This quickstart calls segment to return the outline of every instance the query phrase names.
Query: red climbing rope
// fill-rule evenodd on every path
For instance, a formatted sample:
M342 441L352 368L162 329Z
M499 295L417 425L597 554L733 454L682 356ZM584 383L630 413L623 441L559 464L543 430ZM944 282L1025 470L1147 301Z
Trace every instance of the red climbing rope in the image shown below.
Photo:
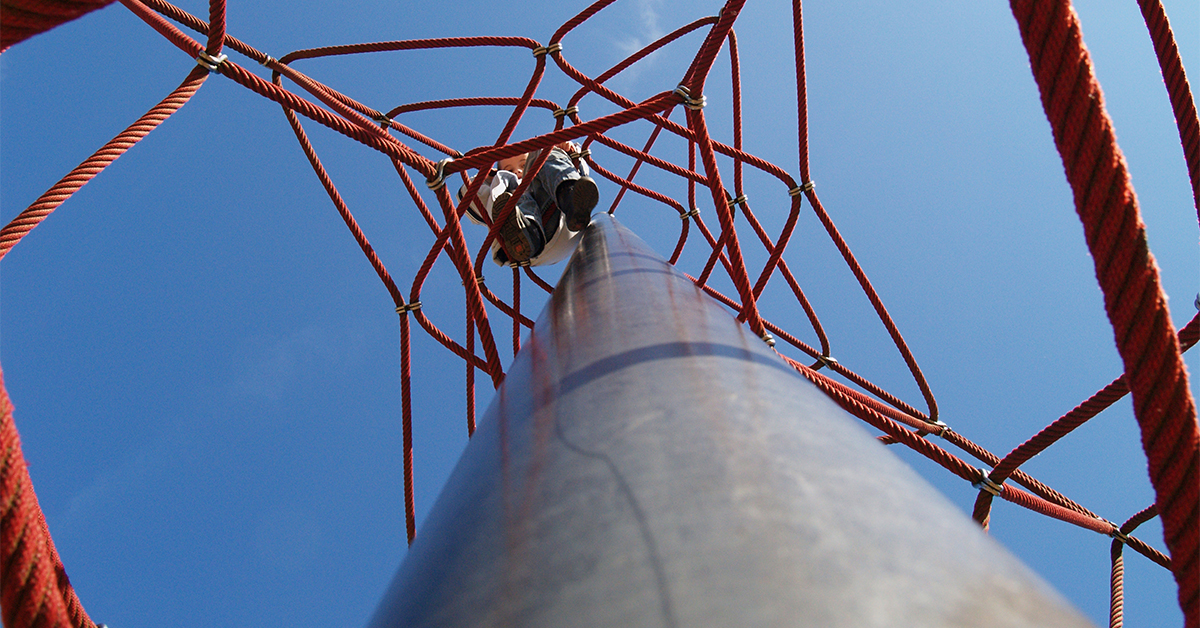
M1192 188L1194 203L1200 220L1200 122L1192 92L1184 70L1174 35L1164 8L1160 0L1137 0L1147 26L1157 56L1175 117Z
M325 192L395 307L398 320L406 530L410 543L416 533L412 389L413 322L465 363L466 432L475 432L475 377L480 370L498 387L504 379L495 317L511 321L513 353L520 349L522 331L535 323L522 311L523 279L549 293L554 288L530 267L512 269L512 295L507 300L484 281L490 246L515 202L500 211L477 248L469 245L460 223L468 204L453 199L446 185L466 185L465 199L473 199L497 160L541 149L531 171L547 159L549 147L572 140L582 147L570 157L619 189L608 212L616 213L625 197L642 196L653 209L682 219L671 262L678 262L689 243L705 264L691 280L779 349L780 355L842 407L882 433L882 442L906 445L980 490L973 515L986 529L995 497L1112 539L1111 625L1122 625L1124 583L1122 550L1125 546L1174 572L1188 627L1200 628L1200 435L1182 356L1200 337L1198 318L1175 333L1147 244L1134 193L1070 2L1013 0L1012 6L1068 178L1124 366L1124 374L1001 458L940 421L933 391L888 310L817 194L811 172L802 5L792 2L797 108L798 173L792 174L743 147L741 69L735 25L746 0L729 0L720 13L679 27L593 77L572 65L562 43L573 31L616 0L598 0L564 23L544 45L530 38L491 36L373 42L299 50L275 59L226 33L224 0L211 0L207 22L162 0L120 0L122 4L197 63L177 90L72 171L0 231L0 259L80 188L186 103L214 72L278 104ZM404 102L387 110L367 105L305 74L300 68L330 57L466 49L485 54L497 48L532 52L531 72L518 95ZM1021 466L1128 393L1132 396L1157 502L1118 526L1026 473ZM0 377L3 522L2 607L5 626L60 625L90 626L53 548L23 461L11 408ZM877 385L832 355L833 342L785 257L804 211L811 211L868 301L923 398L916 405ZM374 247L310 142L304 119L316 122L387 156L431 243L405 292ZM1200 123L1168 20L1157 0L1139 0L1169 95L1200 217ZM705 35L679 85L635 102L607 86L610 79L691 33ZM493 142L461 152L401 121L414 112L500 107L509 114ZM0 0L0 50L109 2ZM462 283L466 334L458 339L444 330L463 323L436 320L421 309L422 292L437 262L447 260ZM716 121L705 112L705 90L727 89L711 72L721 49L729 50L732 145L713 138ZM746 168L772 179L787 214L777 232L767 230L745 191ZM758 306L772 281L795 298L797 324L772 321ZM538 96L544 77L553 70L579 84L563 106ZM1170 557L1132 534L1137 525L1160 514ZM646 171L678 179L687 187L687 202L650 184ZM636 122L649 126L647 137L630 146L610 133ZM533 137L513 137L523 119L539 117L554 129ZM586 98L602 99L612 112L592 119L582 116L578 104ZM686 144L687 160L659 152L664 137ZM227 57L239 54L270 70L269 81ZM634 162L619 175L606 158L623 155ZM748 253L761 245L762 267L748 267ZM714 285L732 285L734 294L724 294Z
M80 17L85 14L111 4L114 0L0 0L0 54L11 46L33 36Z
M184 80L180 86L134 123L64 177L0 231L0 261L4 258L16 243L44 220L77 191L109 165L126 152L185 104L204 82L208 75L207 70L197 67Z
M2 492L0 514L0 559L3 570L0 574L0 605L4 625L8 628L23 628L37 626L72 626L90 628L94 626L83 609L70 583L53 543L35 493L21 449L20 440L13 418L13 408L0 372L0 488Z
M1149 250L1135 194L1083 40L1077 16L1067 0L1034 3L1030 0L1013 0L1012 6L1072 190L1120 353L1138 421L1174 573L1188 626L1200 626L1200 431L1180 347L1171 320L1154 259Z
M1122 549L1129 540L1128 536L1139 526L1157 516L1157 508L1154 504L1130 517L1120 528L1119 535L1113 540L1110 552L1111 560L1110 593L1110 628L1122 628L1123 624L1124 590L1124 563Z

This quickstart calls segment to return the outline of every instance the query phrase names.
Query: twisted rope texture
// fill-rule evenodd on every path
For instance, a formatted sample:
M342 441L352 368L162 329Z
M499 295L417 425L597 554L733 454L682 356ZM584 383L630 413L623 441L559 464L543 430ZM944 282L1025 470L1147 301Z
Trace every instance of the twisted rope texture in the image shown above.
M0 560L4 570L0 575L0 603L4 626L11 628L24 628L36 626L95 628L71 586L53 543L37 499L21 448L19 436L13 418L13 408L0 372L0 497Z
M110 4L115 0L0 0L0 53L17 43L95 10L100 9Z
M1200 440L1195 407L1188 384L1187 374L1155 263L1148 246L1133 187L1083 41L1077 14L1068 1L1036 2L1027 0L1011 2L1073 194L1122 360L1137 419L1176 580L1179 587L1179 600L1190 627L1200 624Z

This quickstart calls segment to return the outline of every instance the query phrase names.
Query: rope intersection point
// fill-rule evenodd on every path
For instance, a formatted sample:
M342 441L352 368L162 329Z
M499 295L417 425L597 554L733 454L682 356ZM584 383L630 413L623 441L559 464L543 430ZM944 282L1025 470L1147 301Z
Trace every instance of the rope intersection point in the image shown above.
M947 433L952 431L949 425L940 419L932 420L927 422L928 427L935 428L929 432L940 437L945 438Z
M573 116L579 113L579 108L575 105L565 108L556 109L552 115L556 120L565 116Z
M409 312L416 311L420 310L422 305L420 301L413 301L413 302L399 306L395 308L396 313L402 315L406 314Z
M211 72L218 72L222 64L228 60L228 56L224 54L213 56L202 50L197 55L196 61L199 66Z
M428 189L436 191L444 187L446 178L445 167L455 160L448 157L437 162L435 175L426 181Z
M794 197L799 196L814 189L816 184L812 181L808 181L796 187L789 189L788 194L789 196Z
M685 108L694 111L702 110L707 104L706 96L702 95L698 97L693 97L690 92L689 88L681 84L675 88L673 92L681 97Z
M977 469L981 475L980 479L972 483L973 487L981 491L984 491L994 496L1001 496L1004 490L1002 484L997 484L988 477L988 472L982 469Z
M533 56L539 57L550 54L561 52L563 47L560 41L547 46L539 46L533 49L532 52Z

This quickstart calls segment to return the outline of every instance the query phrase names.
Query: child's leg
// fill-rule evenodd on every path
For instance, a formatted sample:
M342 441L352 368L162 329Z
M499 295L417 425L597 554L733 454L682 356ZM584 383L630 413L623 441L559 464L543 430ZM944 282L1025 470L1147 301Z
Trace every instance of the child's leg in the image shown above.
M509 260L519 263L527 261L541 253L546 241L540 223L541 213L527 191L517 201L516 205L500 228L498 235ZM510 204L512 190L516 188L520 181L509 171L499 171L498 177L503 176L507 185L504 191L498 194L492 199L489 211L493 218L498 217L506 205Z
M565 151L554 147L541 170L537 174L535 195L541 195L539 206L546 210L552 201L562 213L568 229L572 231L581 231L590 221L590 215L598 201L598 191L594 181L590 177L579 174ZM544 222L557 224L556 216Z
M553 148L529 189L529 194L541 212L542 224L547 227L545 234L547 240L551 239L560 221L558 211L565 217L566 226L573 231L582 230L590 220L590 214L598 200L598 192L594 182L590 177L581 174L574 166L566 152L558 148ZM536 158L537 153L531 153L529 159Z

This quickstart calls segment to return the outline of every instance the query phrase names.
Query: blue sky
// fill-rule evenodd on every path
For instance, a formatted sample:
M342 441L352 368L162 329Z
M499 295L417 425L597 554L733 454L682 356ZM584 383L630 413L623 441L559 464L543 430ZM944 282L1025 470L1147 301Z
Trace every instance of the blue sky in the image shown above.
M0 360L41 504L73 582L91 616L116 628L166 625L364 625L405 552L401 475L398 328L392 304L313 176L278 107L215 75L187 106L59 209L5 258L0 275ZM819 195L908 339L950 426L1001 456L1120 374L1120 365L1079 224L1011 13L1003 2L851 2L806 6L811 164ZM73 167L176 87L193 63L118 4L14 47L0 57L0 220L6 223ZM1179 327L1191 317L1200 277L1196 215L1169 105L1136 2L1082 2L1078 8ZM523 35L543 42L581 6L532 1L499 10L486 3L295 3L230 3L229 32L276 57L298 48L369 41L490 34ZM534 64L526 51L457 51L384 54L297 64L299 69L378 109L439 97L519 94ZM912 403L921 398L862 293L809 212L804 214L786 257L828 328L836 358ZM1153 501L1135 422L1127 399L1023 467L1110 521L1122 521ZM797 176L795 99L789 3L750 2L736 25L743 68L746 148ZM384 157L310 123L317 150L404 293L433 240ZM1107 621L1109 539L999 503L991 532L1098 623ZM414 337L417 521L424 517L465 442L464 365L419 330ZM653 38L720 7L716 2L642 0L619 3L566 38L564 55L593 76ZM1129 625L1180 625L1173 579L1149 561L1127 552L1126 615ZM502 111L412 115L405 122L461 151L493 141L503 123ZM696 34L612 81L612 87L636 100L675 87L701 38ZM460 281L443 258L421 295L426 313L457 339L464 335ZM665 255L672 249L680 224L672 210L627 200L616 215ZM1200 6L1176 0L1165 3L1194 83L1200 59ZM717 139L730 140L728 54L721 54L707 89L709 123ZM786 213L786 192L760 177L746 175L750 203L769 230L778 231ZM776 277L762 303L767 317L811 340L801 312ZM965 511L976 496L970 486L923 459L896 451ZM538 95L563 104L575 89L553 68ZM531 115L516 131L522 139L550 129L548 117ZM507 271L488 266L487 283L503 295L512 284ZM684 202L683 185L648 174L645 181ZM680 265L694 274L704 262L702 249L690 246ZM630 166L623 157L597 149L597 159L617 172ZM640 145L649 128L635 124L614 134ZM1161 549L1161 527L1152 521L1138 535ZM613 110L591 97L580 106L586 118ZM522 293L531 317L542 301L527 282ZM507 327L495 322L505 364L511 359ZM208 5L191 0L181 7L204 16ZM601 183L602 207L616 194L613 185ZM491 386L479 377L481 415ZM679 144L663 141L662 155L679 155ZM482 242L482 229L466 227L472 245ZM766 255L747 245L751 265ZM541 273L553 282L562 265Z

